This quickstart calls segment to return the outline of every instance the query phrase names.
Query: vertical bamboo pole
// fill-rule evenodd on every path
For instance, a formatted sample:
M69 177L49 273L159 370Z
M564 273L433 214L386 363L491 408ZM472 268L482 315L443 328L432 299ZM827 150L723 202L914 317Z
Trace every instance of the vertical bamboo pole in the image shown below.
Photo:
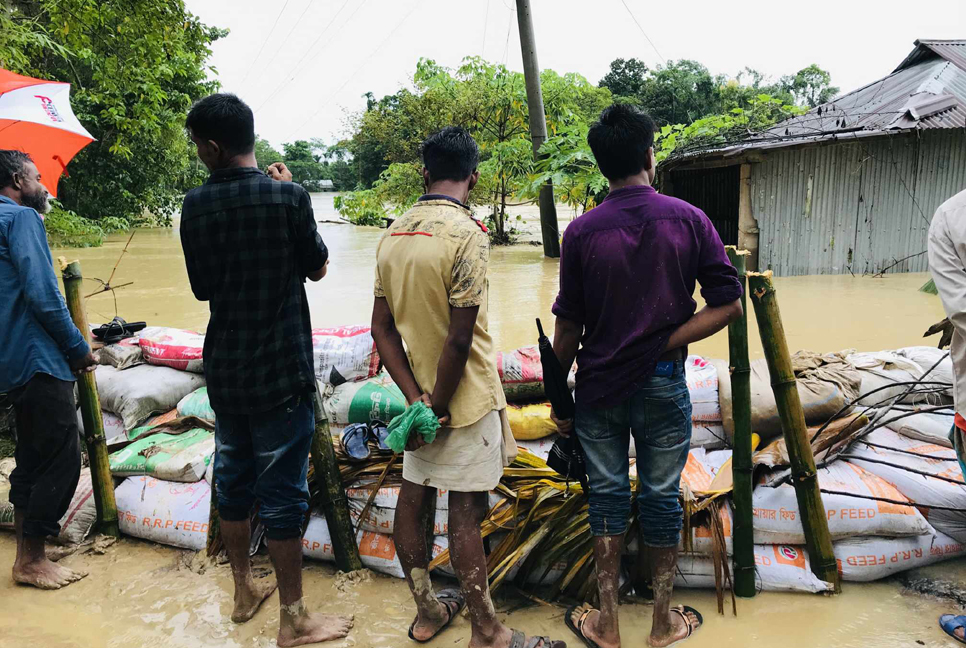
M806 424L772 279L772 275L770 271L763 273L748 273L747 277L780 418L792 470L793 485L795 489L812 570L817 577L833 585L835 592L839 592L841 587L824 505L819 488L814 457L808 440Z
M752 446L750 372L748 341L746 286L746 262L749 252L730 246L726 248L729 258L736 269L743 289L742 298L743 316L728 326L734 431L732 467L734 484L733 494L735 513L733 532L735 572L735 592L739 597L751 598L757 594L754 555L752 492Z
M84 373L78 379L81 409L98 521L98 531L103 534L115 537L120 537L113 479L111 474L100 404L94 373ZM91 335L81 294L82 290L82 275L79 261L69 263L62 256L59 260L63 279L67 306L75 325L90 345Z
M340 476L331 437L328 421L322 406L322 398L317 387L314 398L316 425L312 448L312 455L315 477L318 481L323 510L332 541L337 566L341 570L347 572L363 569L349 512L347 497Z

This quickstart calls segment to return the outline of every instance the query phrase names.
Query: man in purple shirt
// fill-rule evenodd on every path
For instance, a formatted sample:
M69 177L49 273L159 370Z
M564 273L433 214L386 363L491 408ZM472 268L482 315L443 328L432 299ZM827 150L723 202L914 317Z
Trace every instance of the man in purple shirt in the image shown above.
M654 613L649 645L661 648L686 638L703 623L700 613L687 606L670 607L683 512L679 501L680 477L688 456L691 432L691 404L684 374L687 345L715 334L741 315L741 287L716 231L704 212L683 201L658 194L652 187L656 165L653 148L655 124L650 117L631 105L617 104L605 109L587 137L601 172L609 179L610 193L599 206L572 222L563 238L559 294L552 311L557 317L553 349L565 368L577 360L576 413L575 421L556 421L563 435L575 430L585 453L589 483L589 518L595 541L600 610L584 605L571 608L565 622L589 646L619 648L618 609L619 565L631 502L628 451L631 434L635 440L640 491L637 501L644 553L654 597ZM708 305L698 312L693 296L696 280Z

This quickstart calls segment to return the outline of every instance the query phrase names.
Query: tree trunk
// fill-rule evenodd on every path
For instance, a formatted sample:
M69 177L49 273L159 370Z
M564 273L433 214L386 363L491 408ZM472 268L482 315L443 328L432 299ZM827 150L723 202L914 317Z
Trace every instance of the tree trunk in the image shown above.
M346 493L341 480L336 460L328 421L322 406L322 397L317 387L314 396L316 425L311 454L316 478L318 482L323 511L332 540L336 563L339 569L346 572L363 569L349 512Z
M806 424L781 318L770 271L763 273L747 273L748 285L754 307L788 452L798 504L812 570L818 578L831 584L836 593L842 589L829 531L825 508L819 488L814 458L807 434Z
M729 258L736 269L743 289L742 299L743 312L742 317L728 326L734 431L732 471L733 469L735 521L733 533L735 571L735 592L738 596L750 598L757 594L754 554L752 491L752 479L753 475L752 450L750 371L748 344L748 333L745 288L745 261L749 253L730 246L726 250Z
M80 397L80 405L88 454L98 522L96 527L100 533L116 537L120 537L113 479L110 468L100 404L94 373L83 373L77 380ZM67 306L75 325L90 345L91 335L81 293L82 276L80 264L77 260L68 264L65 258L59 257L65 290Z

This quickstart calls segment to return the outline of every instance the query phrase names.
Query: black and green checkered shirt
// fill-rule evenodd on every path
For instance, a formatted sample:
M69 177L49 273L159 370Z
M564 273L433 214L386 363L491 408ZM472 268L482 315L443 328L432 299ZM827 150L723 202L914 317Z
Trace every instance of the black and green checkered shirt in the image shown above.
M322 268L329 254L318 232L309 195L299 184L273 181L256 168L237 168L215 171L204 185L189 192L184 199L180 229L189 279L196 298L209 302L211 316L205 339L204 367L211 404L216 413L249 414L267 411L315 386L310 316L304 284L307 275Z

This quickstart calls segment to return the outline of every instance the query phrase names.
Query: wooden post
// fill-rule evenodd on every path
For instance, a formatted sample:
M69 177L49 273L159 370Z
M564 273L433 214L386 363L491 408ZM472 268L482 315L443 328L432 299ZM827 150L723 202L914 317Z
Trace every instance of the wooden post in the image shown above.
M99 533L115 537L120 537L113 479L110 468L101 410L94 373L83 373L77 380L80 398L80 405L88 454L98 522L97 527ZM90 345L91 334L82 297L82 275L79 261L68 262L61 256L59 260L64 284L67 307L75 325Z
M316 425L312 448L312 455L315 477L318 482L323 511L332 541L336 564L344 573L363 569L349 512L347 497L340 476L334 450L328 421L322 406L322 398L317 387L314 398Z
M530 0L516 0L519 29L524 70L532 145L535 160L539 159L539 150L547 138L546 117L540 80L540 70L538 64ZM558 258L560 254L560 237L552 183L548 182L540 189L539 202L544 253L547 258Z
M806 424L781 318L771 272L747 273L748 285L754 307L791 466L792 476L812 570L818 578L831 584L837 594L841 587L824 505L819 487L815 462L808 438Z
M748 339L745 262L749 252L730 246L726 248L729 258L736 269L743 291L741 299L744 313L728 327L734 428L732 469L734 486L733 495L735 514L733 535L735 571L735 593L741 597L750 598L756 596L756 569L754 559L753 500L753 484L750 371Z
M754 215L751 203L751 165L743 162L740 166L739 175L739 202L738 225L738 238L737 245L738 249L747 250L750 254L746 260L746 270L756 272L759 268L759 225Z

